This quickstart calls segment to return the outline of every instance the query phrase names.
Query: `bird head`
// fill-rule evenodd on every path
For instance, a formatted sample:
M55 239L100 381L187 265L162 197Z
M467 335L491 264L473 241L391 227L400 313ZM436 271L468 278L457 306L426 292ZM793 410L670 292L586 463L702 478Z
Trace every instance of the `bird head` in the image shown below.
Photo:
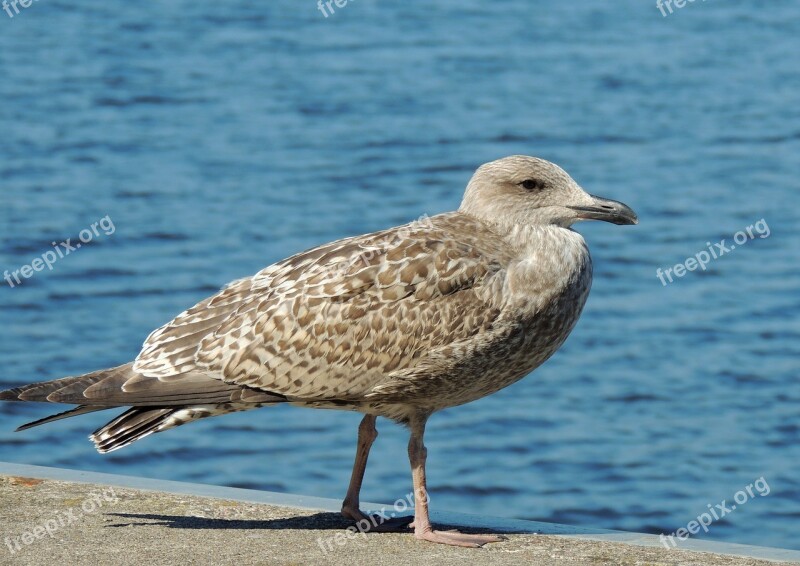
M638 219L633 210L623 203L591 195L585 191L560 167L546 160L529 156L515 155L487 163L478 168L469 182L459 210L494 224L509 226L540 225L553 225L568 227L580 220L600 220L617 224L638 224Z

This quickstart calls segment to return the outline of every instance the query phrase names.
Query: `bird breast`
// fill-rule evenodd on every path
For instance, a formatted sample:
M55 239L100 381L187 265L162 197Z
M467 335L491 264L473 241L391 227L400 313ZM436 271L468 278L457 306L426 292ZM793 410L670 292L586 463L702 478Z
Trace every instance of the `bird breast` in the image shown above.
M447 396L430 395L433 399L447 397L441 406L452 406L469 402L491 394L512 384L531 372L555 353L567 338L580 316L591 286L592 268L588 250L582 236L570 230L556 227L543 227L529 230L515 247L521 251L517 259L508 266L503 287L502 313L485 348L466 365L468 377L460 381L457 392L450 391Z
M519 312L530 314L540 314L566 299L579 302L577 306L582 307L588 294L592 276L592 265L588 249L582 236L572 230L555 226L523 228L519 233L510 235L516 240L513 244L520 252L517 261L509 265L505 287L506 303Z

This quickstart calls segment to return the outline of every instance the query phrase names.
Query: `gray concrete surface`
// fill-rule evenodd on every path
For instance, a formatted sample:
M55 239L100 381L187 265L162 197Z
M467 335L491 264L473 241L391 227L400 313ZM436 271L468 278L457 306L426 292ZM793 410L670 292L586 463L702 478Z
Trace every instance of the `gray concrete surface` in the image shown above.
M693 565L751 565L785 563L800 564L800 552L702 541L686 541L679 550L666 550L655 536L530 522L441 513L433 515L434 520L470 532L499 532L507 535L509 540L479 549L462 549L417 541L412 534L348 533L349 524L336 513L339 501L235 489L0 463L0 564L38 565L175 564L351 564L517 564L531 566L548 564ZM382 506L365 504L376 510Z

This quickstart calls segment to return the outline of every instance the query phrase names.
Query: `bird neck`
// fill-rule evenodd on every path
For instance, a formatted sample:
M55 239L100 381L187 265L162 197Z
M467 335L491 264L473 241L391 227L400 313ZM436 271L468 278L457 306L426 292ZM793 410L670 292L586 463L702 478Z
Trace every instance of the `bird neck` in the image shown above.
M565 228L554 224L541 224L525 225L515 224L507 228L503 236L507 243L522 256L526 257L546 251L559 254L568 253L575 249L586 249L585 242L580 234L569 228Z
M507 282L512 296L533 313L539 312L568 289L576 285L581 288L590 286L592 268L590 255L583 237L573 230L553 225L534 225L520 227L509 232L506 238L517 254L516 261L509 266Z

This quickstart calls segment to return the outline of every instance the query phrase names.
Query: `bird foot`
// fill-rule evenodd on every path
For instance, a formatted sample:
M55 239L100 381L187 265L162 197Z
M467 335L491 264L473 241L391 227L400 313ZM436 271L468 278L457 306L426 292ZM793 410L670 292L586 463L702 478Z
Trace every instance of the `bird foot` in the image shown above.
M344 517L355 521L355 527L361 532L408 532L409 526L414 520L414 516L389 517L385 517L379 514L372 514L368 515L357 509L353 510L344 507L341 512Z
M474 548L482 547L485 544L507 540L505 536L497 535L465 534L456 530L442 531L429 530L415 533L416 537L427 541L455 546Z

